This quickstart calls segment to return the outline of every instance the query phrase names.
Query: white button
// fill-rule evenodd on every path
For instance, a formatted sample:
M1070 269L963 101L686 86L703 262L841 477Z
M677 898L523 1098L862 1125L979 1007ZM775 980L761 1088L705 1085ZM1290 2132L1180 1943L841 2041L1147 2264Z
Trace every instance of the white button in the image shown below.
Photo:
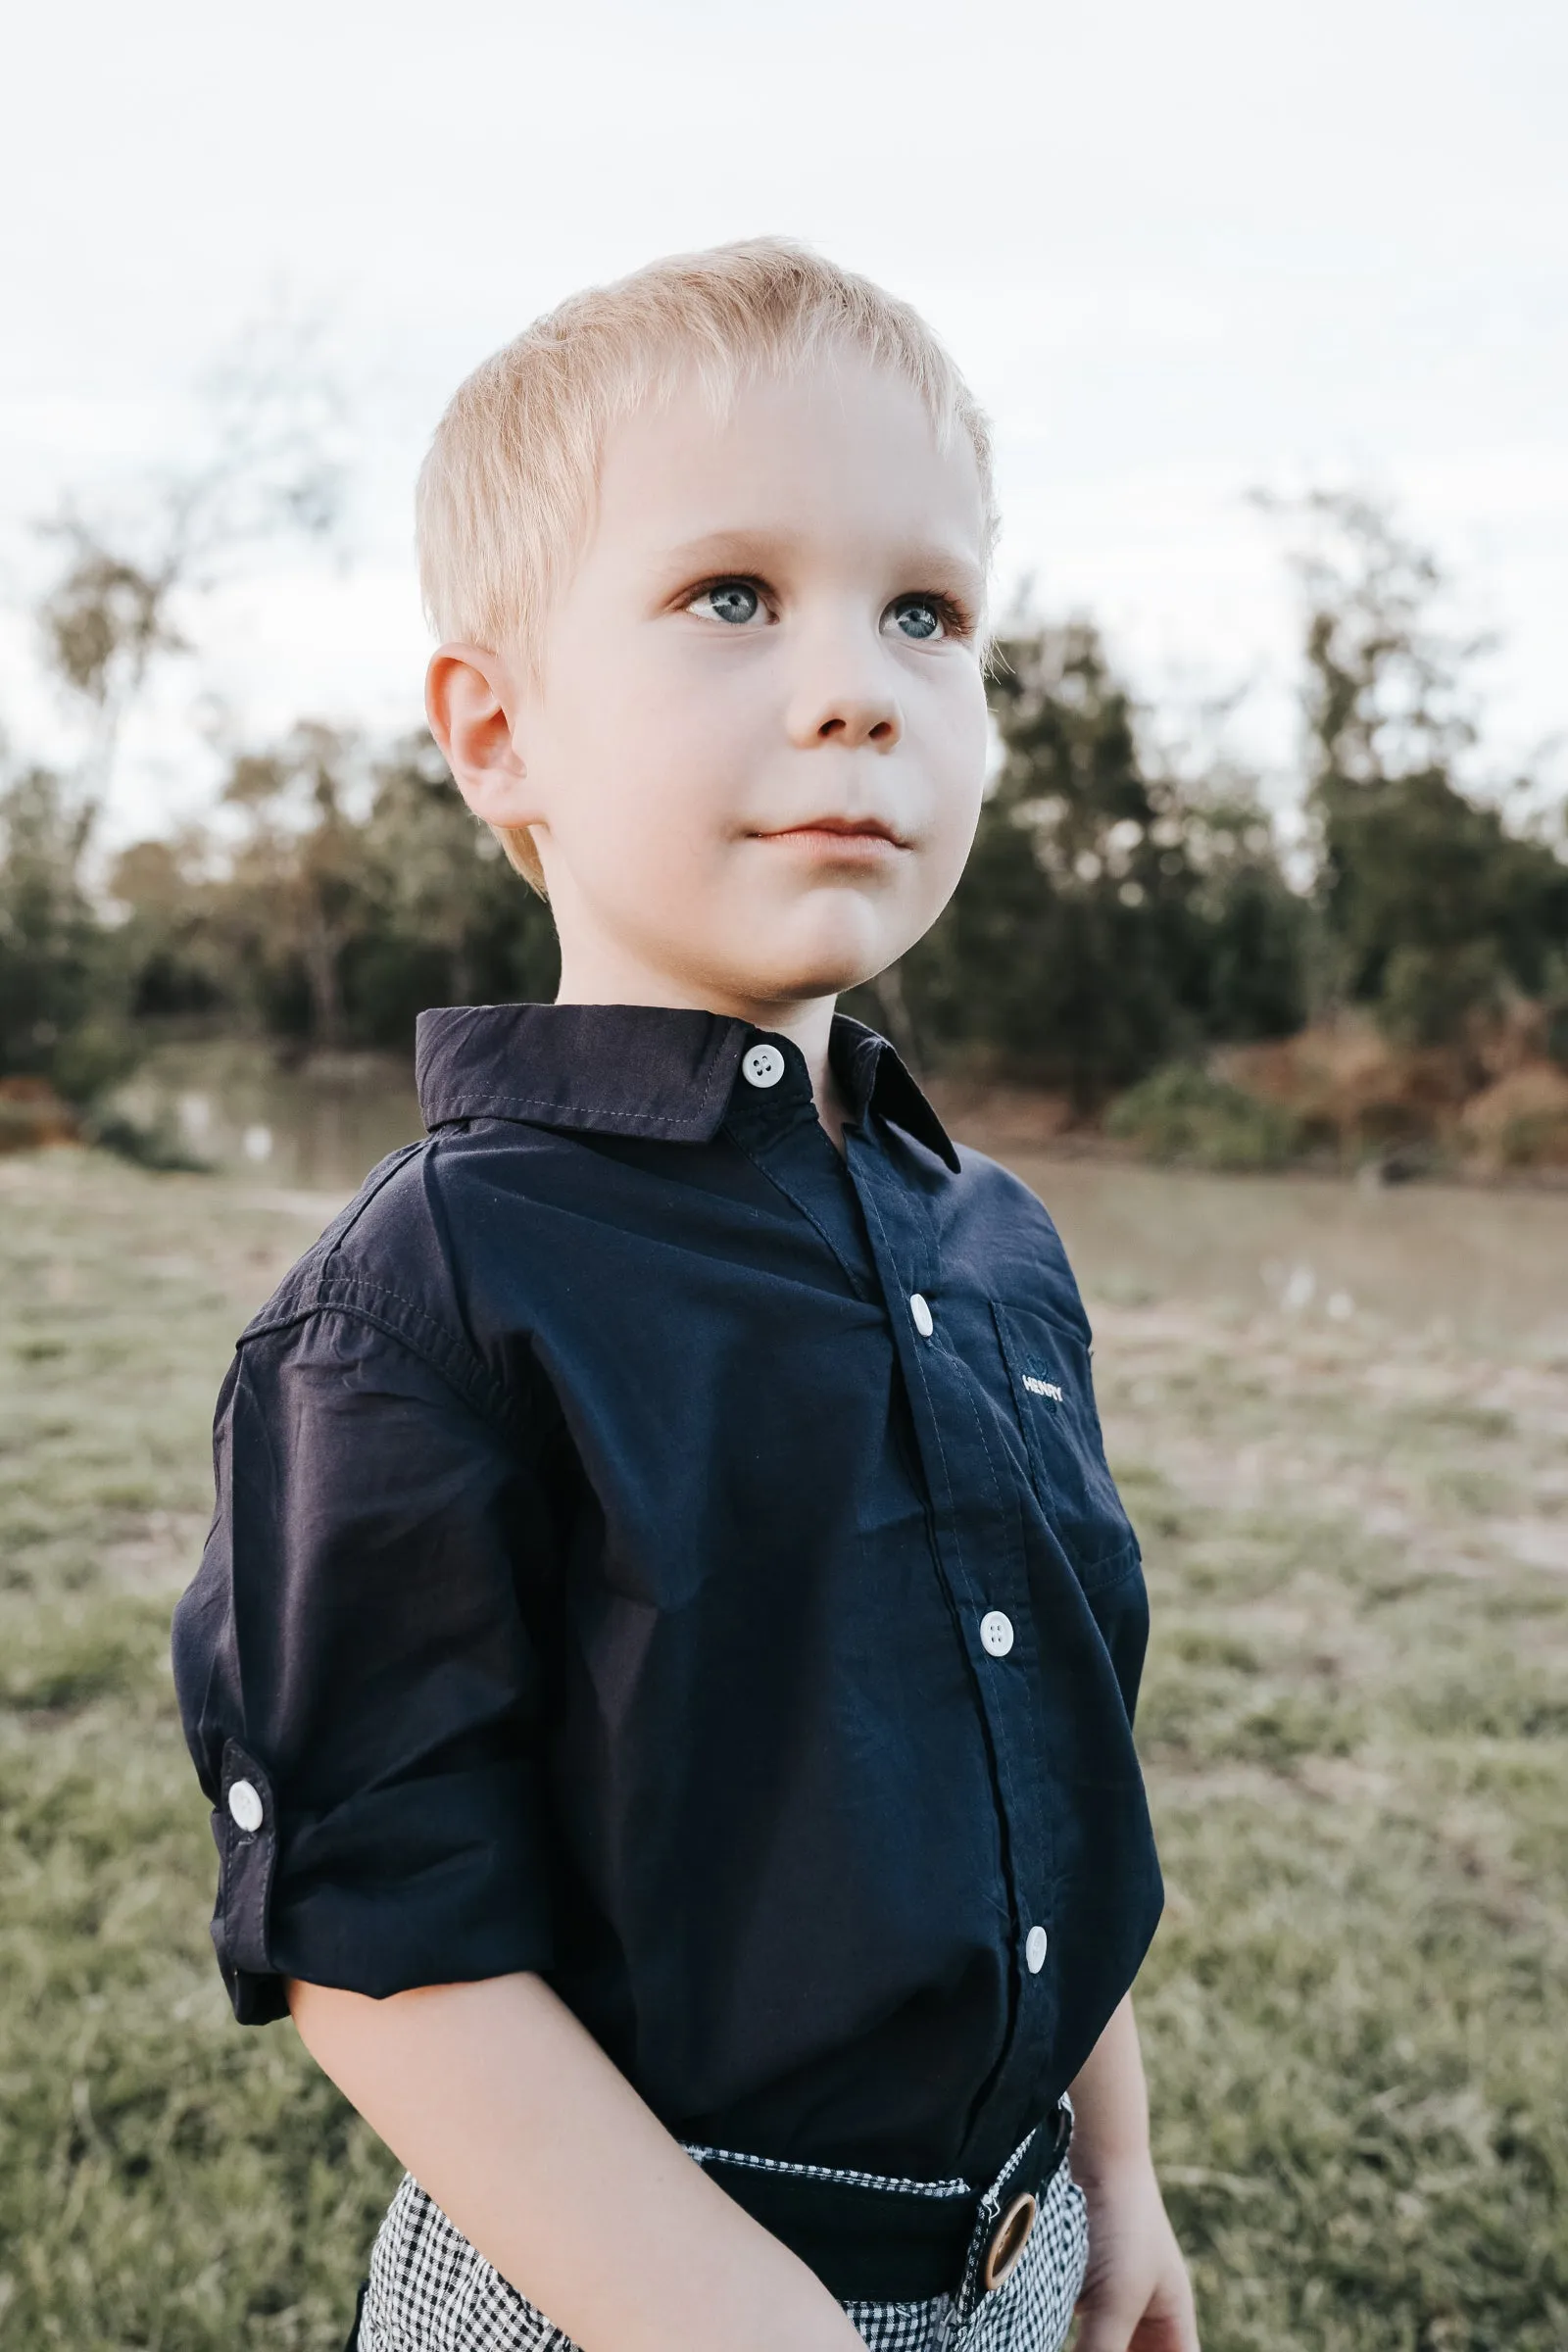
M1044 1967L1049 1947L1049 1938L1044 1927L1037 1925L1030 1929L1025 1942L1025 1959L1030 1974L1039 1974Z
M253 1834L261 1828L265 1817L263 1801L255 1786L246 1779L235 1780L229 1788L227 1802L231 1817L242 1833Z
M917 1293L911 1296L908 1301L912 1320L918 1333L925 1338L931 1338L934 1328L933 1316L929 1304L923 1296Z
M748 1051L742 1059L742 1071L748 1082L755 1087L764 1089L773 1087L784 1074L785 1062L781 1052L772 1045L763 1043L755 1046Z
M983 1646L990 1655L999 1658L1006 1656L1013 1646L1014 1635L1012 1624L1006 1614L999 1610L992 1610L981 1619L980 1632Z

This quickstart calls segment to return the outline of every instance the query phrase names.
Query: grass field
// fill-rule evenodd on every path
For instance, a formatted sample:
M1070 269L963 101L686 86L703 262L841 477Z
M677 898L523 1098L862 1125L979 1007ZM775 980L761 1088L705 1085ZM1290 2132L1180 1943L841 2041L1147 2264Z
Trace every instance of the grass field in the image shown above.
M1156 1629L1140 1728L1169 1884L1169 1908L1140 1993L1166 2192L1195 2268L1207 2352L1565 2352L1568 2316L1568 1360L1546 1349L1406 1336L1369 1319L1229 1309L1145 1288L1115 1303L1090 1284L1108 1445L1147 1548ZM66 1152L0 1164L0 2348L336 2351L394 2164L316 2075L286 2026L246 2034L231 2025L206 1943L214 1853L176 1726L167 1667L168 1610L197 1554L208 1509L207 1423L235 1329L322 1220L323 1206L219 1179L151 1176Z

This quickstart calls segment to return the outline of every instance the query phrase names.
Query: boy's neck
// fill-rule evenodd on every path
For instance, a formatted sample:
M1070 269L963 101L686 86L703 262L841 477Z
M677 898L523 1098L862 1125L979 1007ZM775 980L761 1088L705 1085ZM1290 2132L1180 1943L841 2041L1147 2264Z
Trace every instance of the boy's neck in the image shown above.
M798 1047L806 1061L819 1119L832 1144L842 1152L845 1108L832 1076L829 1050L836 996L778 1002L746 999L721 989L709 989L642 969L612 969L583 964L564 954L556 1003L584 1004L638 1004L672 1009L695 1009L735 1018L788 1039Z

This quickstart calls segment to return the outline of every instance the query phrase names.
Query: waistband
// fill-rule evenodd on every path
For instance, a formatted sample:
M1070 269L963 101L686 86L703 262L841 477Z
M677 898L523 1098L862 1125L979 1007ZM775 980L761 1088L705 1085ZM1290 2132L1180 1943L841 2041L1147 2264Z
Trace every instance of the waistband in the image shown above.
M865 2176L778 2164L700 2147L687 2150L733 2200L795 2253L839 2302L919 2302L945 2295L960 2298L971 2285L983 2293L1001 2284L1019 2261L1032 2230L1043 2192L1065 2159L1072 2131L1072 2109L1065 2100L1024 2140L989 2189L875 2180Z

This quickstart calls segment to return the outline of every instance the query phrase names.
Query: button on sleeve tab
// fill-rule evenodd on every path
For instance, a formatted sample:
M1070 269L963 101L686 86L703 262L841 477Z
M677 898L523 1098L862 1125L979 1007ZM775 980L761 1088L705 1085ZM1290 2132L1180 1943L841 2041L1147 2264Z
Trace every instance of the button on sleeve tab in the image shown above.
M277 1846L275 1801L265 1769L235 1741L225 1742L221 1781L221 1806L213 1813L214 1831L221 1861L218 1904L212 1927L214 1943L233 1996L235 1971L264 1975L270 1972L270 1904Z
M934 1319L928 1302L920 1293L914 1293L908 1301L911 1318L917 1331L922 1338L931 1339L934 1329Z
M242 1778L233 1781L228 1789L227 1804L231 1819L242 1833L252 1835L262 1828L265 1817L265 1809L259 1792L251 1781Z

